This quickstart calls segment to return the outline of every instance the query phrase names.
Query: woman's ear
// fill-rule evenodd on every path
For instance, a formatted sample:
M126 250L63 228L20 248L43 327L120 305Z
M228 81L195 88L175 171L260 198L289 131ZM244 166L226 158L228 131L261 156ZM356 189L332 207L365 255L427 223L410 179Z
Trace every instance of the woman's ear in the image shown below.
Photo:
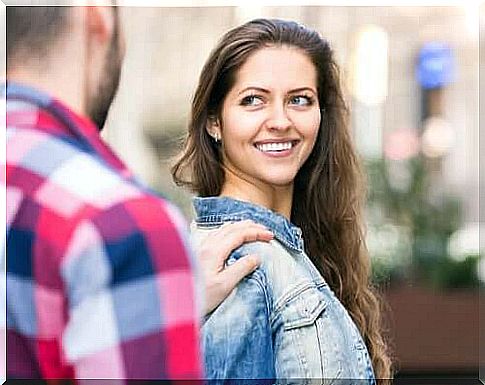
M208 117L206 125L206 129L208 133L214 140L217 144L221 139L221 129L219 121L216 117Z

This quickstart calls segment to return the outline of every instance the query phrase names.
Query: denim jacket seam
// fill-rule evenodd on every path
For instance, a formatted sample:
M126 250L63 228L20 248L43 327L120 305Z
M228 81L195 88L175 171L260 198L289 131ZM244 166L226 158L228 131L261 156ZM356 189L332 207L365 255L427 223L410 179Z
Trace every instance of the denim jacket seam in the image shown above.
M260 275L265 276L265 274L260 267L257 270L248 277L248 279L254 279L255 281L262 291L264 295L265 303L269 318L270 320L273 311L272 309L273 305L272 296L268 291L268 286L270 285L265 284L261 278Z
M288 291L284 294L277 300L275 302L275 311L279 311L289 302L295 298L303 292L311 288L316 288L316 286L313 282L309 281L311 282L306 282L295 287L291 290Z
M323 286L322 284L318 285L311 281L312 282L306 282L295 287L283 294L279 299L274 302L275 303L273 312L270 318L270 323L271 325L275 322L285 305L302 293L309 289L313 288L318 289Z
M262 269L258 269L248 276L243 279L248 280L254 280L260 289L263 294L267 311L269 316L271 315L271 309L272 305L271 296L268 292L267 287L259 276L260 275L264 275L263 271L258 274L258 272ZM206 323L211 317L214 312L217 308L212 311L201 317L201 323L198 330L202 330Z

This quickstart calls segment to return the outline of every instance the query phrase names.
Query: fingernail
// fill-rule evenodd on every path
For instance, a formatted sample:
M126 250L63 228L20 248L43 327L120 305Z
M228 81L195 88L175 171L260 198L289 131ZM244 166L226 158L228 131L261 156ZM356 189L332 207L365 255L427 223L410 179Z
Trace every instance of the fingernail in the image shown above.
M256 255L252 255L249 257L253 265L253 268L254 270L258 268L261 263L261 259L257 256Z

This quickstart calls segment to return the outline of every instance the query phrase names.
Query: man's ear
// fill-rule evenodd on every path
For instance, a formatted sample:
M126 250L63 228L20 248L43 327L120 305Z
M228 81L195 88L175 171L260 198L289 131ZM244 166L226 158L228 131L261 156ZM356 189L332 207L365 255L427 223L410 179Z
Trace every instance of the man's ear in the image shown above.
M88 33L96 40L100 42L105 43L111 41L112 36L114 32L115 22L115 15L111 6L86 6L86 25Z

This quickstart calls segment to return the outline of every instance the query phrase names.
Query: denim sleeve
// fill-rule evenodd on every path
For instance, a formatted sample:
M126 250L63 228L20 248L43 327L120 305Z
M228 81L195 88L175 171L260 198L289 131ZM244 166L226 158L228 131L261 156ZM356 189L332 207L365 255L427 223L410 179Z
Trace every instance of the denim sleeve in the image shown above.
M265 274L259 269L239 283L239 284L222 304L207 318L202 328L202 336L206 375L209 380L224 379L270 379L275 377L271 327L269 321L267 298L265 291Z

